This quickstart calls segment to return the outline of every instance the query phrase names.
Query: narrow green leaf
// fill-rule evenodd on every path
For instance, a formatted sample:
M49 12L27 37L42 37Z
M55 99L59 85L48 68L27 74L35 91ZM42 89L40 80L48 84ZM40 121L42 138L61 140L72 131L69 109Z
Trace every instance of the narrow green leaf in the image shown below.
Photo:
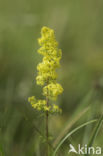
M93 144L100 129L103 121L103 114L98 121L94 129L94 131L92 135L88 144L88 147L91 147ZM88 154L84 155L87 156L88 156ZM89 155L90 155L90 154L89 153Z
M90 108L90 103L92 99L95 95L95 93L94 89L91 89L86 95L80 103L79 106L78 106L73 114L65 124L63 127L63 128L59 134L58 135L56 139L54 140L53 145L54 148L57 146L60 141L68 132L77 121L81 118L82 118L82 117L85 113L89 114L87 112Z
M97 121L98 120L93 120L89 121L79 126L67 134L60 142L56 148L53 154L53 156L56 156L56 154L59 149L66 139L76 132L77 131L85 126L86 126Z
M88 112L86 111L88 111L90 107L88 107L83 110L81 111L83 112L78 112L78 114L77 115L70 118L69 121L70 122L67 122L66 126L64 126L63 130L62 130L56 139L53 144L53 147L57 147L56 146L60 141L68 132L75 123L86 113Z

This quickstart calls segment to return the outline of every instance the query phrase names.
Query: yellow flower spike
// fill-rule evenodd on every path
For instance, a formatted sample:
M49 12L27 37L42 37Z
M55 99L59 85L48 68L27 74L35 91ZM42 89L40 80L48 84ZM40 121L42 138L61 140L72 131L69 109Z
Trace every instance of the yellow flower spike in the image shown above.
M63 92L63 90L62 86L58 83L56 82L57 78L56 70L59 66L60 68L60 60L62 56L62 52L61 49L58 48L58 43L55 38L55 35L54 30L44 26L41 30L41 38L38 39L38 42L41 47L40 48L38 51L39 54L43 55L43 57L42 62L37 65L37 68L38 74L36 78L36 81L37 85L45 86L43 88L43 95L50 100L56 100L57 96ZM56 105L51 105L51 107L49 102L49 105L48 105L46 100L36 100L34 96L28 98L28 100L31 104L33 108L39 110L37 111L59 112L62 110Z

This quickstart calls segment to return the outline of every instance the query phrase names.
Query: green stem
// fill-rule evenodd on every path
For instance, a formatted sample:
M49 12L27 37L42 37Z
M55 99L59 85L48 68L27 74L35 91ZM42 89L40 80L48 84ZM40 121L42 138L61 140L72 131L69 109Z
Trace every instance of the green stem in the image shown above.
M49 134L48 130L49 132L48 127L48 122L49 114L47 110L46 112L46 145L47 143L46 152L46 156L48 156L49 152L49 148L48 147L49 143L48 140ZM48 98L46 98L47 104L47 108L49 106L49 102Z

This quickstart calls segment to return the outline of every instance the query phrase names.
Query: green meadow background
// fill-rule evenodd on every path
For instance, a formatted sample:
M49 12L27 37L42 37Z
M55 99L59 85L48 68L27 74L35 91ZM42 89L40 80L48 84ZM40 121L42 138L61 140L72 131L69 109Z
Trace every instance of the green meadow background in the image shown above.
M57 70L59 77L58 82L62 84L64 90L63 94L59 96L57 103L62 109L63 113L59 115L50 116L49 123L50 141L54 148L55 148L61 138L65 136L69 131L83 123L91 120L99 118L103 111L103 0L81 0L77 1L73 0L11 0L0 0L0 156L45 156L45 118L41 113L34 110L28 102L28 97L34 95L39 99L42 95L42 88L36 85L35 78L37 74L36 66L42 60L41 56L36 52L39 47L37 40L40 36L40 31L43 26L47 26L55 30L56 38L59 43L59 46L62 50L61 68ZM72 143L76 148L78 144L87 144L95 126L95 123L81 129L64 142L59 151L58 156L68 156L69 144ZM103 126L102 126L95 140L94 145L103 147Z

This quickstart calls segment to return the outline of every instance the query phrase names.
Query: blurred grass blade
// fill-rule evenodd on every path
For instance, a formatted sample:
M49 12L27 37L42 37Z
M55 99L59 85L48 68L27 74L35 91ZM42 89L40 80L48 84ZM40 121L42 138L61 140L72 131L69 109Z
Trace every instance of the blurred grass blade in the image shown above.
M88 142L88 147L91 147L92 146L97 135L101 127L103 120L103 114L98 121L95 128L91 138L90 139L89 144ZM87 156L88 156L88 154L84 155ZM89 155L90 155L90 154L89 153Z
M3 149L1 143L0 145L0 156L4 156L4 154Z
M93 120L89 121L79 126L70 132L60 141L53 154L53 156L56 156L56 154L59 149L66 139L76 132L77 131L85 126L87 126L89 124L96 122L98 120Z
M74 124L86 113L88 112L86 111L88 111L90 107L85 108L84 110L82 110L81 114L79 111L77 115L70 118L69 123L68 121L66 125L64 129L63 127L63 129L60 133L56 139L53 144L53 147L57 147L56 146L60 141L67 133Z
M94 89L91 89L82 100L79 105L76 109L74 113L73 114L66 123L64 127L55 140L54 139L53 146L55 148L57 146L60 141L68 132L77 121L90 109L90 104L92 100L93 96L94 98L95 93Z

